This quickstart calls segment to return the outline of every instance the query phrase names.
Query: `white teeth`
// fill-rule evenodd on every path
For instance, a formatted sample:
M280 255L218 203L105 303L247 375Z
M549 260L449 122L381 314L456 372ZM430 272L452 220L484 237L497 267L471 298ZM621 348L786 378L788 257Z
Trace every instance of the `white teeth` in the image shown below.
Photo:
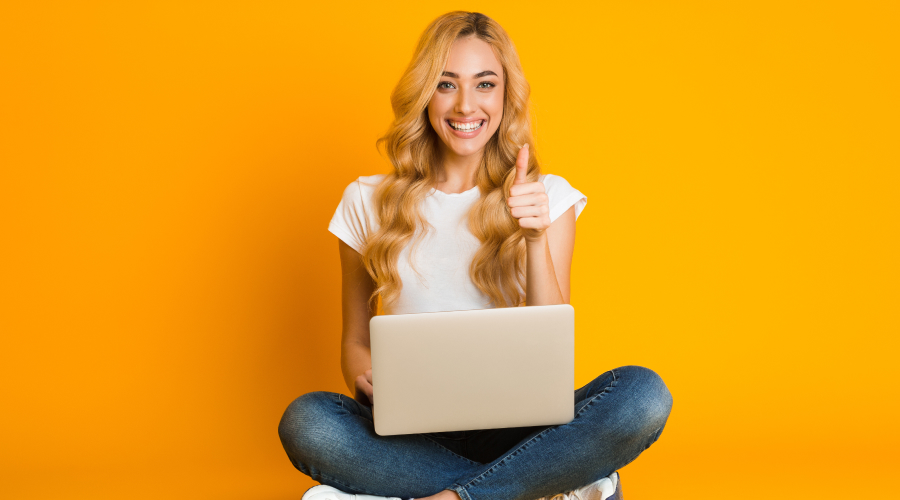
M465 131L471 131L475 130L479 128L483 125L484 121L485 120L481 120L481 121L469 123L470 124L465 124L449 121L450 126L456 130Z

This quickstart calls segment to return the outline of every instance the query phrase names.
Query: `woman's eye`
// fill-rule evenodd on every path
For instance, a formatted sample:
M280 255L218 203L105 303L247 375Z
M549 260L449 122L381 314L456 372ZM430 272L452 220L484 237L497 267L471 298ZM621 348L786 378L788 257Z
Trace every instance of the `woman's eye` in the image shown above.
M492 88L497 86L494 83L485 81L480 83L476 88ZM438 89L445 88L454 88L452 83L444 81L438 84Z

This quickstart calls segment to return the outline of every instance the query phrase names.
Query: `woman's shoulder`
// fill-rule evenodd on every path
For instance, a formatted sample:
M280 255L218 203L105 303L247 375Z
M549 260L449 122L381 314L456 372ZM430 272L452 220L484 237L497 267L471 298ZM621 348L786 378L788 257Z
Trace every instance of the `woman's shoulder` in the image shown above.
M556 174L542 173L538 179L545 184L545 186L553 185L554 186L567 186L571 187L570 183L563 177Z
M554 174L541 174L539 180L544 184L546 193L551 196L555 195L560 196L558 195L567 196L574 192L578 192L578 190L571 185L564 177Z
M572 186L564 177L554 174L541 174L539 178L545 187L545 191L549 199L550 216L551 222L557 218L566 210L570 207L575 206L576 220L587 203L587 196L579 190Z
M375 189L388 174L375 174L367 176L360 176L347 184L344 189L343 199L348 202L355 202L356 200L367 199L371 197Z
M358 177L357 181L361 184L373 188L377 186L388 174L373 174L375 175L363 176Z
M372 207L371 200L375 189L380 181L385 178L386 174L376 174L367 176L360 176L347 184L342 195L342 198L329 224L328 229L355 250L360 252L369 234L378 228L378 223L372 216Z

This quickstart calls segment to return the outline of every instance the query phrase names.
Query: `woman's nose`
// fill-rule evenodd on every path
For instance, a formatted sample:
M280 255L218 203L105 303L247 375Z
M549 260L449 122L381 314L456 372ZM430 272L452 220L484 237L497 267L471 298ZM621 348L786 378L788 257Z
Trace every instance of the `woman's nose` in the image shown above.
M475 110L474 106L475 102L475 96L471 94L472 90L467 90L458 91L456 105L454 111L458 114L463 115L467 115L471 113Z

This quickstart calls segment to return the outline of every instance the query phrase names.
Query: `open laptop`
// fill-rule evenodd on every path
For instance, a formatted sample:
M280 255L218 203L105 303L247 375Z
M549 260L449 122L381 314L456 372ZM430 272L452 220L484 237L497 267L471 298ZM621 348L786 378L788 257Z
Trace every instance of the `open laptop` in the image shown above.
M370 321L375 432L380 435L387 435L565 424L574 419L574 309L570 304L374 316Z

